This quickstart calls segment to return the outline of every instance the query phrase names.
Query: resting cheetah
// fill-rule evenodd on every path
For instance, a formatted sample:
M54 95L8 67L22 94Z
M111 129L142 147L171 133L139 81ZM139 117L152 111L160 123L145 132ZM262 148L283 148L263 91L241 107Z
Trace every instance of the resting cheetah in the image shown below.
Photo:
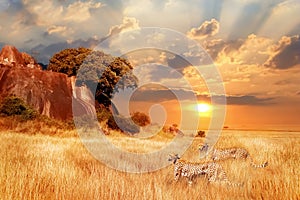
M262 164L256 164L254 163L252 158L247 150L243 148L235 147L234 148L216 149L213 150L211 154L211 157L213 161L224 160L232 158L237 159L245 159L250 158L250 164L252 167L261 168L266 167L268 164L268 162L266 162ZM206 144L199 148L200 153L201 152L203 151L207 152L208 150L208 145Z
M182 160L178 161L179 157L177 153L176 155L169 155L169 161L173 161L174 167L174 178L176 182L180 176L185 177L188 179L188 184L191 185L192 183L193 178L194 178L199 175L205 175L208 179L209 182L218 182L216 181L224 182L229 185L237 186L241 186L243 184L237 183L233 183L229 181L227 177L225 172L220 164L214 162L200 163L193 163Z

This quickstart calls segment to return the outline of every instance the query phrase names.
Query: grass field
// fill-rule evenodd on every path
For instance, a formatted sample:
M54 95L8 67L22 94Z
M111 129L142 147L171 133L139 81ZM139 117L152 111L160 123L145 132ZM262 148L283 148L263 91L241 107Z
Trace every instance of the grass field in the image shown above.
M18 133L8 130L0 132L0 199L6 200L13 199L143 199L247 199L300 199L299 171L300 155L300 133L294 132L231 131L227 130L223 132L217 144L218 147L227 147L238 146L245 147L250 152L256 163L262 163L267 160L269 164L268 168L258 169L250 167L249 162L234 160L220 162L227 173L228 178L233 182L244 182L244 187L228 187L222 184L215 183L209 184L203 175L198 177L190 188L185 178L177 182L173 181L173 165L150 173L134 174L117 171L96 160L85 148L78 137L73 133L67 133L68 137L46 135L40 134L35 135ZM152 139L136 139L112 134L109 138L117 147L136 152L141 152L154 150L163 146L170 141L170 137L164 140L163 136ZM183 156L182 159L194 161L199 161L198 146L203 142L203 138L196 138L193 143ZM105 148L102 153L106 153Z

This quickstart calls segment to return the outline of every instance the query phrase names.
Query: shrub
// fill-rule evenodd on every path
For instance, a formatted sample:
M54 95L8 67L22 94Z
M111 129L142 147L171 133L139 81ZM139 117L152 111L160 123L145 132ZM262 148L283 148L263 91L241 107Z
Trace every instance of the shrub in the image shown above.
M134 123L140 126L142 126L142 127L150 124L150 117L147 115L143 113L139 112L133 112L135 113L131 114L131 117Z
M10 96L5 97L0 105L0 113L5 116L20 116L22 120L31 120L37 117L38 114L37 113L34 109L27 105L23 100L19 98L14 95L10 95Z
M205 131L199 130L197 133L196 137L205 137L206 136Z

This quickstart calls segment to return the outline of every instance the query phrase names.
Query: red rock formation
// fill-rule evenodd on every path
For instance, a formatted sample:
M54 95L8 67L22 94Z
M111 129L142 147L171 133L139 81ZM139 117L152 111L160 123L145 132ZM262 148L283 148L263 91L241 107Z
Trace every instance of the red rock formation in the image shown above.
M41 69L41 66L36 62L34 58L31 57L31 56L24 52L20 53L14 46L7 45L3 47L0 53L0 64L7 66L14 67L28 67L32 68Z
M32 106L41 114L58 119L64 120L68 119L72 117L72 90L71 86L70 81L67 76L63 74L27 68L13 68L6 66L0 68L0 95L2 98L9 95L13 94L23 99L28 104Z
M73 89L74 85L74 78L69 78L65 74L48 71L44 71L36 68L25 67L27 62L27 54L21 54L13 47L9 46L2 49L0 56L0 60L4 61L4 63L0 63L0 100L9 95L13 94L22 99L40 113L49 117L63 120L67 120L71 119L73 115L72 108L72 101L77 115L95 112L93 94L85 87L77 87Z

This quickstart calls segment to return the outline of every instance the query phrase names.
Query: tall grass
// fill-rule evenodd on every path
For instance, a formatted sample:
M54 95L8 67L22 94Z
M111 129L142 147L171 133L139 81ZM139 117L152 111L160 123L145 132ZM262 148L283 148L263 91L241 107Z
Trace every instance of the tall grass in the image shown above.
M224 132L216 146L220 147L241 146L247 148L257 164L269 160L268 168L259 169L251 168L249 162L234 160L220 162L227 173L228 178L233 182L244 182L244 187L229 187L216 183L209 184L203 175L196 179L190 188L187 182L183 177L177 182L173 181L173 165L151 173L137 174L124 173L110 168L95 159L85 148L78 137L61 137L38 134L32 135L26 135L10 131L1 131L0 136L0 144L1 148L0 155L0 199L112 199L243 199L299 199L300 193L299 180L300 174L299 169L300 153L300 134L277 133L278 138L266 132L260 135L253 133ZM144 151L140 148L155 149L159 147L157 138L148 143L138 138L134 144L133 139L123 136L113 135L109 138L121 148L131 144L131 151ZM204 140L197 137L182 158L193 161L199 161L198 147ZM104 148L102 153L108 153Z

